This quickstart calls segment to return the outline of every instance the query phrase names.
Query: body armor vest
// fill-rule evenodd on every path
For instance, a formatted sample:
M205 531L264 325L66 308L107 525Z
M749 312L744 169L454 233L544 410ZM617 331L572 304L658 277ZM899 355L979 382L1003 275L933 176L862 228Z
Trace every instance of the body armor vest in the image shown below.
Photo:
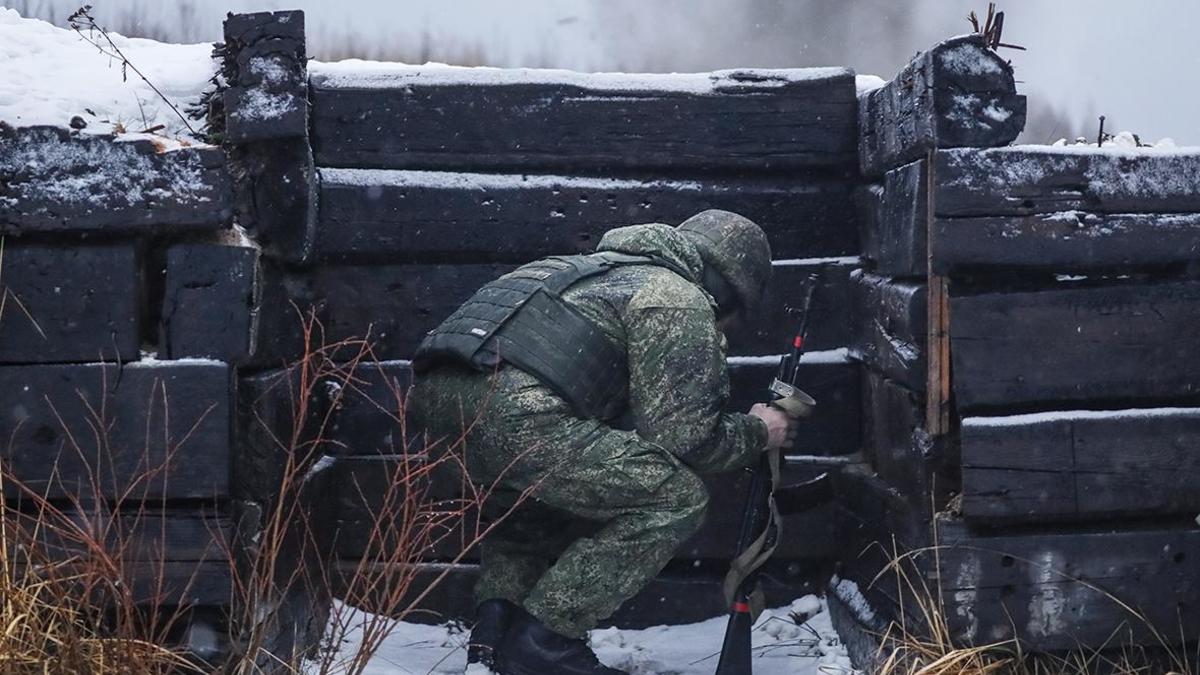
M628 376L626 346L614 344L595 324L561 298L561 293L576 283L619 266L643 264L667 268L687 278L687 274L676 265L661 258L602 252L589 255L557 256L530 263L480 288L475 294L423 340L414 357L413 368L418 374L446 361L466 365L480 372L493 372L504 361L532 375L566 400L581 417L605 420L618 416L627 401Z

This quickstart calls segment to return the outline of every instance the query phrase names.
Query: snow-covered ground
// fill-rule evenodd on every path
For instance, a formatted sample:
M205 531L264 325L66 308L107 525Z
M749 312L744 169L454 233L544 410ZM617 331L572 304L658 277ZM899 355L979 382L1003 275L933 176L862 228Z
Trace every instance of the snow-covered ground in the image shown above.
M84 132L112 133L117 126L132 133L164 124L163 135L186 138L190 135L184 123L158 94L131 70L123 79L121 62L104 55L75 32L42 21L22 18L15 10L0 8L0 109L0 120L14 126L47 125L65 126L77 115L89 124ZM115 44L179 111L198 100L219 64L211 58L212 44L177 45L110 34Z
M754 629L753 642L755 653L754 672L758 675L849 675L855 673L831 624L823 602L811 594L795 601L789 606L765 611ZM660 626L639 630L597 629L590 634L592 647L605 664L638 675L709 675L714 671L725 628L724 617L688 625ZM465 666L465 646L468 635L462 626L455 624L435 626L398 622L365 671L365 675L419 675L463 673ZM350 630L342 641L341 654L352 654L360 644L361 632ZM342 617L343 626L360 624L360 615L352 618ZM796 625L791 614L811 616L803 625ZM484 675L473 669L470 675Z

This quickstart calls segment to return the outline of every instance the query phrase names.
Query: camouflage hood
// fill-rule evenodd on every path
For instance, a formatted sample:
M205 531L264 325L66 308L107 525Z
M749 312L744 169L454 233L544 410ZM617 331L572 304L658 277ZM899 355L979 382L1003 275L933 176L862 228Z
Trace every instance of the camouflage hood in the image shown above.
M628 226L611 230L605 233L597 247L597 251L610 251L627 254L659 257L677 266L688 273L686 278L690 281L699 285L702 278L704 263L696 246L679 234L676 228L663 224L654 223Z

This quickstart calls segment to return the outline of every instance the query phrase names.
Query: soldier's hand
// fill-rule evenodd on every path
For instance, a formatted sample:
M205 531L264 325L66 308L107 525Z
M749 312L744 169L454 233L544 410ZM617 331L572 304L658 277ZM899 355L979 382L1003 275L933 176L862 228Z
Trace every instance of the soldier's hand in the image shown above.
M760 418L766 423L768 430L768 449L787 449L791 448L795 440L798 429L798 425L796 420L782 411L766 404L759 403L754 405L749 411L750 415Z

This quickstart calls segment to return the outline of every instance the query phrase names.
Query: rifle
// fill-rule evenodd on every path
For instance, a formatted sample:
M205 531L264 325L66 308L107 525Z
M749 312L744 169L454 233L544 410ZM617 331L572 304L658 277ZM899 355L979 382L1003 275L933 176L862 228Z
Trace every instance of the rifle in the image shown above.
M738 553L725 580L725 595L730 604L730 612L716 675L748 675L752 672L751 632L754 621L762 609L762 595L758 588L758 570L772 554L780 535L779 514L775 490L778 486L780 451L772 450L764 453L753 473L738 539ZM799 324L787 354L782 357L777 375L769 388L771 405L796 418L809 416L817 402L796 386L799 362L804 353L810 307L817 280L814 273L807 281L799 316ZM831 497L828 475L824 473L812 480L786 488L789 512L806 510L826 501Z

